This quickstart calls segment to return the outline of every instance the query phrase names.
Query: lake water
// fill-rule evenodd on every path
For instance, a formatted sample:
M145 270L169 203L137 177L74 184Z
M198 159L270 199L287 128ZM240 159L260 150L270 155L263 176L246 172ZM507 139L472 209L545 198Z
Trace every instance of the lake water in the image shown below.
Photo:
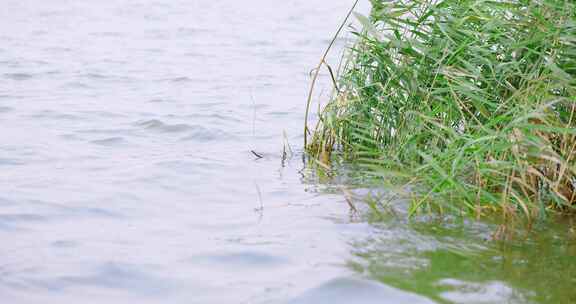
M575 245L552 236L504 251L484 241L491 231L482 224L444 230L431 224L415 224L391 218L372 225L367 219L351 216L345 198L330 186L337 181L320 179L301 159L303 112L311 71L352 1L314 0L269 1L132 0L82 1L58 0L5 0L0 11L0 231L0 299L2 303L430 303L434 302L487 303L561 302L573 298ZM294 153L282 154L288 141ZM550 260L541 260L542 249L549 253ZM505 268L516 260L520 266ZM260 160L250 150L262 155Z

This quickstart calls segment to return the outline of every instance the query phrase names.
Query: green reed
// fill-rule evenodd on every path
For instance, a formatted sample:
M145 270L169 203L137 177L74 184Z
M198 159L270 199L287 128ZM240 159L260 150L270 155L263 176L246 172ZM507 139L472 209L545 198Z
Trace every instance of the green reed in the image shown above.
M400 178L411 183L410 193L413 197L412 212L427 209L470 214L476 216L498 213L511 220L522 214L530 220L542 217L551 211L570 212L576 208L576 7L575 1L549 0L502 0L498 1L474 0L372 0L373 9L369 17L358 16L364 30L356 32L357 42L350 50L337 84L338 90L322 111L306 150L323 163L334 157L334 153L362 164L368 173L382 177L381 181Z

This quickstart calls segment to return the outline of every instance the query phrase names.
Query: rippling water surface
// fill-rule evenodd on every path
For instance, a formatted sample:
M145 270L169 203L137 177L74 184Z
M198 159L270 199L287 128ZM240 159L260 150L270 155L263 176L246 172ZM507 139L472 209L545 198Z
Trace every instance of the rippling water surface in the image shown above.
M350 273L343 265L347 256L346 233L352 228L346 223L347 209L338 196L317 197L303 181L302 163L297 155L282 162L283 132L297 151L301 141L302 115L310 71L350 3L346 1L310 0L271 1L195 0L161 1L135 0L88 1L46 0L4 0L0 14L0 123L2 127L0 153L0 235L3 245L0 251L0 296L4 303L249 303L285 301L314 286ZM256 161L251 149L265 156Z
M352 1L314 0L265 1L201 0L152 1L148 0L71 1L63 0L6 0L0 11L0 172L0 298L3 303L389 303L469 302L476 297L488 299L487 303L525 299L518 290L507 282L505 272L491 273L488 278L463 277L447 270L451 262L470 273L482 271L451 255L450 247L484 249L483 244L470 246L447 233L442 238L430 237L403 223L373 225L351 219L343 196L318 191L318 182L300 159L303 104L307 92L309 73ZM282 158L284 133L296 153ZM503 256L499 253L484 255L487 262ZM257 160L251 149L264 156ZM470 233L482 237L486 231Z

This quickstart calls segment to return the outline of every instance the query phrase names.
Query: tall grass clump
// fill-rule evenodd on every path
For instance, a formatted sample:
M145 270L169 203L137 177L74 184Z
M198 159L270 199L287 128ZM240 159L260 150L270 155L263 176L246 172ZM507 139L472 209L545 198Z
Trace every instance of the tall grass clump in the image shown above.
M465 213L477 216L500 213L511 220L522 214L530 220L542 217L551 211L569 212L576 207L576 2L557 0L371 0L373 8L369 17L357 16L365 29L355 33L358 41L351 49L332 99L320 113L320 118L307 147L310 153L324 161L334 152L363 164L367 171L378 176L402 177L411 182L410 192L414 199L412 211L427 209Z

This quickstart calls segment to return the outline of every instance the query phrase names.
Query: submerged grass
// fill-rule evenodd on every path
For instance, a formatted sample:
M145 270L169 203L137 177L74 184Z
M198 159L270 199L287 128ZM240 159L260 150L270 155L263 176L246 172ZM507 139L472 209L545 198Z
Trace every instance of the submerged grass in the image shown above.
M400 178L411 183L410 192L413 197L412 212L429 209L478 216L499 213L510 222L522 215L531 221L543 217L550 212L572 212L576 207L576 4L573 0L504 0L498 1L476 0L371 0L373 8L370 17L357 16L364 29L355 33L358 41L351 49L338 83L336 93L320 114L320 118L307 147L309 153L324 161L334 152L362 164L369 173L389 179Z

